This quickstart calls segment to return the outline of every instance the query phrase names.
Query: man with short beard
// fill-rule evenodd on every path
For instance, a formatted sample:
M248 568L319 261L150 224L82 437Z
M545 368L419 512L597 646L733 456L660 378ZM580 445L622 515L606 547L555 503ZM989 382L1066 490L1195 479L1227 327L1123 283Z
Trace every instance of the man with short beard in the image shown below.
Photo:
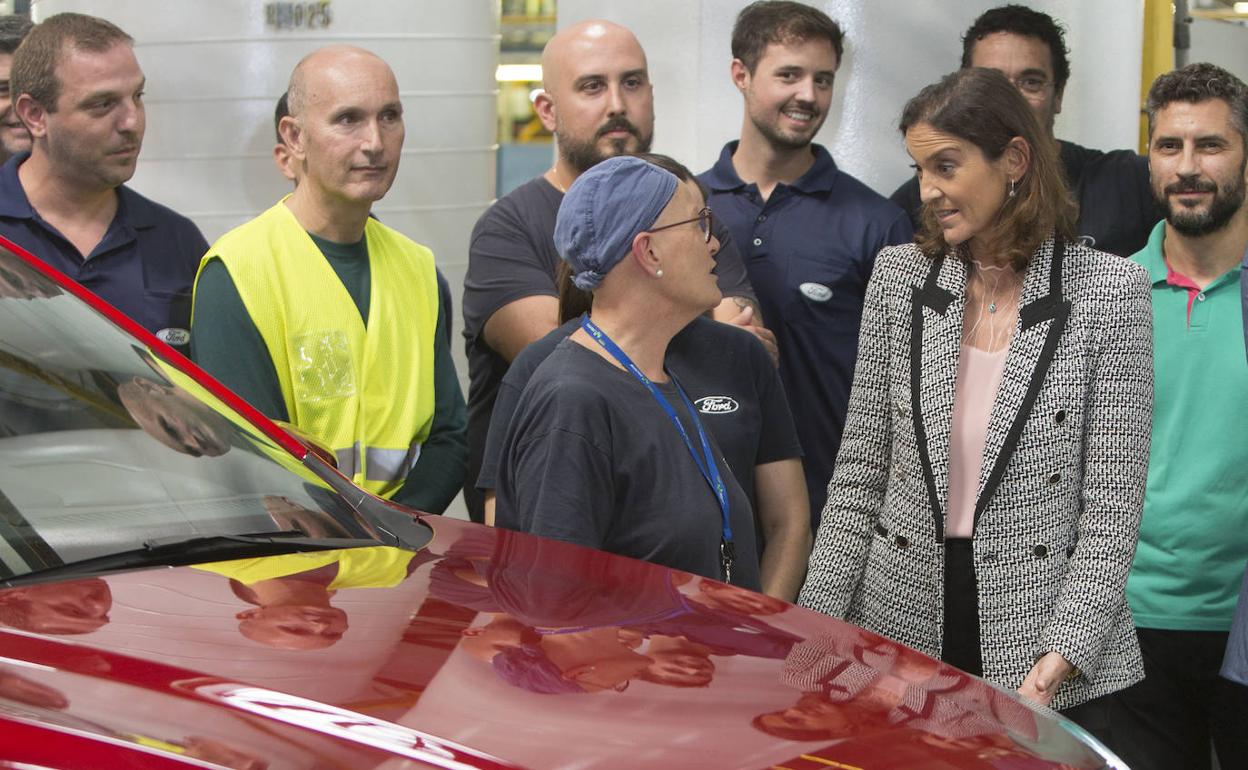
M14 111L32 135L31 150L14 155L0 170L0 233L88 288L172 346L185 346L189 339L190 292L196 266L208 244L192 221L134 192L124 184L134 174L145 130L144 75L132 49L132 38L110 22L80 13L55 14L33 28L13 56L11 76Z
M845 421L856 354L862 305L876 254L884 246L911 241L912 228L904 212L837 167L827 149L812 142L830 110L834 77L843 53L841 28L823 13L799 2L753 2L739 14L732 35L732 80L744 98L745 109L740 141L728 142L715 165L698 178L709 189L708 206L729 225L780 351L780 375L792 407L803 451L812 525L817 528Z
M1248 86L1223 69L1201 62L1161 76L1153 84L1148 95L1150 184L1166 218L1154 228L1146 247L1131 258L1148 268L1152 279L1155 386L1152 444L1139 543L1126 590L1144 659L1145 680L1112 696L1109 721L1117 751L1132 768L1209 768L1211 739L1222 767L1242 767L1248 744L1243 727L1245 686L1219 676L1248 550L1248 439L1248 411L1242 407L1248 383L1239 292L1240 264L1248 243L1248 209L1244 208L1248 149Z
M553 243L554 221L565 191L579 175L603 159L624 153L649 151L653 133L653 96L644 51L630 30L607 21L590 20L567 27L551 38L542 53L543 87L534 104L541 122L556 136L558 153L554 167L499 199L478 219L471 236L463 306L470 385L468 403L469 470L464 491L470 516L476 521L484 520L484 497L476 485L497 390L512 360L526 346L558 327L558 301L554 275L560 260ZM741 259L722 227L715 233L720 242L716 273L724 300L715 311L715 319L747 325L774 351L774 340L767 330L751 325L760 321Z
M33 25L28 18L16 15L0 16L0 164L7 162L9 158L21 152L30 151L31 139L28 131L18 118L13 108L12 92L10 86L10 76L13 54Z

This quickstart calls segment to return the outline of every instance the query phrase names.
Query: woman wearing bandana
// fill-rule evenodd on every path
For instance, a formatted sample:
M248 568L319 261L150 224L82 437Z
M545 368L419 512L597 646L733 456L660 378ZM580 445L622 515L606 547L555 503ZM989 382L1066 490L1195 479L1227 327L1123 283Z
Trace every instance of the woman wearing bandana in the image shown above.
M502 448L497 483L497 525L645 560L756 590L761 586L750 504L680 384L680 372L667 370L663 361L671 337L721 299L713 269L718 243L711 234L711 215L697 184L634 157L616 157L600 163L578 178L561 203L555 230L556 249L571 268L576 286L593 292L594 301L579 330L561 343L534 373L517 404Z

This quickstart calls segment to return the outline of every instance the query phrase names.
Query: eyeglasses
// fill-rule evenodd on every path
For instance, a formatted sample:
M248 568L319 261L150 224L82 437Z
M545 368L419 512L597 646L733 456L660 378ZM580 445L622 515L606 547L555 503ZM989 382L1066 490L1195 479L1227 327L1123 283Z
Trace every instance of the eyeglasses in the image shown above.
M1017 89L1026 94L1033 95L1037 95L1043 93L1049 85L1049 81L1043 77L1035 76L1024 76L1011 80Z
M705 207L699 211L697 217L658 227L652 228L648 231L652 233L672 228L691 223L697 222L699 229L703 232L705 242L709 243L712 235L713 223L713 217L710 207Z

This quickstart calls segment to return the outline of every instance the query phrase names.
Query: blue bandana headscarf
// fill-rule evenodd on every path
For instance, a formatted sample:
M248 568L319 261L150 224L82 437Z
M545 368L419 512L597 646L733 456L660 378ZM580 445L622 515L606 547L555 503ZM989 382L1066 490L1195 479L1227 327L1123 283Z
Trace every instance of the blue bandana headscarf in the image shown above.
M593 290L628 252L636 235L651 227L671 200L679 184L676 176L639 158L628 156L618 156L604 160L580 175L567 192L559 208L554 234L556 250L572 269L574 285L583 290Z

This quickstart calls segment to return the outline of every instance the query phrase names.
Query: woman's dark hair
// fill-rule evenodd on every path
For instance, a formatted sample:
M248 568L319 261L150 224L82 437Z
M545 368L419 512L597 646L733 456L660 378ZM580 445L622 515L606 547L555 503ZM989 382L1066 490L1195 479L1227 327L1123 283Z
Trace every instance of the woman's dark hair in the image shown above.
M921 123L975 145L990 162L1000 159L1013 138L1022 138L1031 150L1028 170L1018 182L1016 195L1007 198L998 215L997 226L1009 262L1018 270L1026 266L1037 247L1052 233L1071 241L1075 240L1077 209L1066 186L1057 144L1046 132L1025 100L1009 80L996 69L968 68L951 73L937 83L928 86L905 105L899 127L903 136L914 126ZM926 204L922 212L920 228L915 240L923 251L930 256L953 252L936 222L934 214Z
M589 311L592 307L592 294L575 286L571 279L571 269L565 261L560 260L556 270L556 287L559 303L559 321L560 325ZM673 174L680 182L695 181L705 198L707 191L686 166L668 156L655 153L627 153Z

